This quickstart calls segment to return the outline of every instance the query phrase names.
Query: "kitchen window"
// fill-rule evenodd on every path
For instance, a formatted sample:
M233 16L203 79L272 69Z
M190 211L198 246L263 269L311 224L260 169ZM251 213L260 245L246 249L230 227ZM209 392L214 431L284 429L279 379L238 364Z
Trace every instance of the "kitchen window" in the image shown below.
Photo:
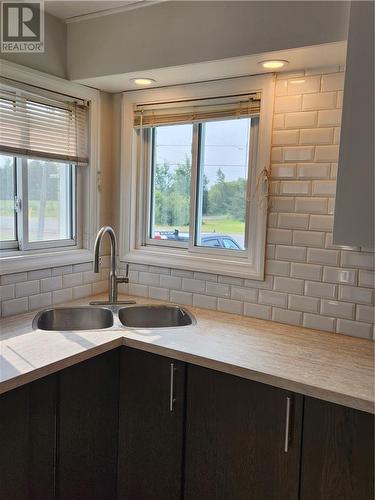
M87 106L85 102L55 96L50 93L25 90L25 86L15 88L1 81L0 86L0 250L29 250L48 249L77 246L79 242L80 230L78 222L80 207L78 194L81 190L80 166L88 163L87 142Z
M212 83L213 94L199 95L202 88L207 91L208 85L201 84L185 86L172 92L166 89L124 93L123 186L122 214L123 219L122 260L171 267L263 279L263 274L268 185L273 80L269 77L257 77ZM181 95L181 99L168 100L168 94ZM215 90L224 92L219 96Z

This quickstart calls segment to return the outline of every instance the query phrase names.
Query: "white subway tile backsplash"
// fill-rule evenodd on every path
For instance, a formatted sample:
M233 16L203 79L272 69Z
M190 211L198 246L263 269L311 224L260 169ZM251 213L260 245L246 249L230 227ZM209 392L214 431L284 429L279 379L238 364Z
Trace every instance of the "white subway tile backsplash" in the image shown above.
M170 301L179 304L188 305L192 305L193 301L193 294L191 293L180 291L175 290L171 290L170 293Z
M139 283L141 284L154 286L158 286L160 283L160 276L161 275L152 273L144 272L140 272L139 275Z
M267 243L282 244L291 244L292 242L292 238L293 234L291 230L270 228L272 229L268 229L267 234Z
M297 168L297 176L300 178L309 178L313 179L317 178L322 179L330 177L330 170L331 166L330 163L306 163L304 164L299 164Z
M323 92L329 91L342 90L344 89L344 83L345 73L341 72L337 73L325 75L322 76L322 81L321 83Z
M341 123L341 118L342 110L340 109L333 109L329 110L324 110L318 111L318 126L320 127L339 126Z
M318 313L319 309L320 300L317 298L308 297L300 295L288 295L288 308L293 310L305 312Z
M299 141L299 131L297 130L277 130L279 131L274 131L272 137L272 144L273 146L288 145L297 145Z
M182 281L182 288L184 291L195 292L205 292L206 284L206 282L202 280L197 280L188 278L184 278Z
M90 284L86 284L84 285L76 286L72 288L72 296L74 300L77 299L89 296L93 294L92 285ZM100 283L102 282L97 282ZM58 293L60 292L55 292Z
M357 270L351 269L345 269L333 267L324 267L323 276L323 281L333 283L341 283L355 285L357 280Z
M321 181L313 181L312 184L312 194L315 195L321 195L326 196L333 195L333 197L336 193L336 182L331 180L325 180Z
M182 285L182 278L175 276L166 276L162 275L161 277L160 275L160 286L162 287L176 289L181 289Z
M3 301L15 298L15 285L13 284L9 284L5 285L1 285L0 288L0 301Z
M98 282L92 283L92 294L94 295L103 293L108 291L108 282L107 280L103 280ZM127 288L128 286L127 284L123 284L121 285L126 285ZM128 291L128 287L126 290L126 294ZM121 293L120 289L119 287L119 292Z
M288 128L295 129L300 129L314 127L317 121L317 111L311 112L305 112L285 113L285 128L290 129Z
M327 299L323 299L321 302L321 314L328 316L340 318L354 319L355 305L351 303L344 302L331 300Z
M129 288L129 294L134 295L136 295L144 297L148 297L148 286L141 284L129 283L128 290Z
M361 305L357 305L356 312L356 320L359 321L371 323L373 324L375 320L375 310L374 306Z
M37 280L33 280L31 281L23 282L19 283L16 283L15 288L16 297L23 297L31 295L39 294L40 292L40 282Z
M87 263L74 264L72 269L74 273L78 272L82 272L91 271L93 267L93 266L91 262L87 262Z
M102 269L103 273L99 272L100 273L96 273L93 271L86 271L82 273L83 275L83 283L86 284L103 280L107 275L108 274L107 270Z
M294 205L295 199L294 197L278 196L272 196L270 199L270 210L274 212L280 212L278 211L289 212L293 212L294 210Z
M325 233L321 232L305 231L293 231L293 245L302 245L312 247L324 247Z
M206 281L217 282L218 278L216 274L200 272L194 272L194 279L202 280Z
M151 266L150 264L148 271L148 272L153 273L155 273L163 275L169 275L170 273L170 269L168 268L157 266Z
M272 320L283 323L294 325L301 325L302 321L302 312L299 312L290 310L282 309L274 307L273 309L272 307Z
M50 291L46 293L35 295L33 295L29 297L29 309L32 310L44 308L52 304L52 295Z
M273 283L273 276L267 275L266 275L264 280L252 280L246 279L243 286L252 288L252 287L260 289L272 289Z
M253 317L266 320L271 318L271 308L270 306L257 304L245 303L244 306L244 315L247 316Z
M193 271L178 269L172 269L171 271L171 275L183 278L192 278L194 277L194 273Z
M321 92L323 93L306 94L302 96L302 110L304 111L317 110L328 109L332 109L336 108L337 96L336 92Z
M149 297L154 299L166 301L169 301L170 295L170 290L167 288L155 287L151 287L150 285L149 290Z
M265 267L266 273L271 274L277 276L288 276L290 271L290 264L289 262L274 260L266 260L266 261Z
M296 212L307 213L307 214L320 213L326 214L328 210L328 202L327 198L305 197L296 197L295 204Z
M373 290L368 288L364 288L351 286L339 285L339 300L353 302L359 304L373 305Z
M78 286L83 284L83 274L81 273L73 273L71 274L67 274L62 276L62 284L63 288Z
M56 290L52 292L52 303L55 304L66 302L73 300L73 293L71 288L68 289Z
M62 288L62 277L60 276L55 276L57 277L53 277L42 279L40 283L41 283L41 292L47 292L57 290Z
M217 297L213 297L211 296L198 294L194 293L193 296L193 306L198 307L215 310L217 309Z
M218 282L221 283L226 284L239 286L243 286L244 284L244 279L242 278L227 276L218 276Z
M71 265L68 265L64 266L60 266L52 269L52 276L57 276L62 275L69 274L73 272L73 266Z
M315 76L306 76L302 78L293 78L288 80L287 91L288 95L297 95L302 94L320 92L320 84L321 78L320 74Z
M266 305L285 307L287 306L287 294L273 291L265 290L260 290L259 293L259 303Z
M293 164L273 164L271 168L271 174L272 178L294 178L295 176L295 165Z
M362 286L374 288L375 286L375 273L374 271L364 270L360 269L362 270L359 270L359 285Z
M361 323L357 321L350 321L342 319L338 319L337 324L337 332L345 335L354 336L362 338L366 338L371 339L372 337L372 324Z
M302 95L297 95L295 96L279 96L275 98L274 110L276 113L287 112L292 112L301 111L302 107Z
M252 302L257 302L258 294L258 289L253 288L249 288L239 287L232 286L231 293L231 298L237 301Z
M303 316L303 326L309 328L322 330L334 332L335 330L335 318L326 317L319 315L315 314L305 313Z
M288 213L290 214L280 213L278 217L278 227L288 229L307 229L309 224L309 216L306 214Z
M27 280L37 280L51 276L51 269L41 269L37 270L29 271L27 274Z
M1 285L5 285L14 283L23 282L27 281L27 275L26 271L21 273L16 273L3 275L1 276L0 281Z
M337 104L336 104L338 108L342 108L343 106L343 91L338 91L337 94Z
M328 283L324 283L311 281L305 281L305 295L314 297L323 298L327 298L332 299L336 298L337 289L336 285Z
M343 251L342 254L342 266L361 268L362 269L373 270L375 266L375 258L374 254L366 253L355 252Z
M24 313L28 311L28 298L26 297L21 297L23 298L19 298L8 300L2 302L2 316L5 316L3 317Z
M221 298L218 298L217 309L220 311L226 312L234 314L243 314L244 306L243 302L239 302L239 301Z
M206 292L211 295L225 297L229 297L230 295L230 289L228 285L216 283L208 282L206 284Z
M285 277L274 277L274 290L276 291L290 293L299 294L303 293L304 286L304 282L303 280Z
M295 261L304 262L306 259L306 247L291 246L281 245L276 245L276 258L282 260Z
M309 229L313 230L324 231L332 231L333 227L333 216L329 215L311 215Z
M323 144L332 144L334 137L334 132L332 128L316 128L314 129L305 129L301 130L300 135L300 144L314 145Z
M279 129L283 129L285 125L285 114L281 113L280 114L276 114L274 115L273 124L273 129L275 130Z
M315 161L320 162L320 161L325 162L338 162L339 146L337 145L320 145L315 147Z
M297 146L293 147L291 146L283 148L283 160L289 162L298 161L298 162L302 161L304 162L313 160L314 157L315 147L311 146Z
M322 266L312 264L294 263L294 261L291 265L291 277L299 278L303 279L320 281L322 274Z
M338 265L339 262L340 252L335 250L318 249L314 248L309 248L307 254L307 262L310 263L321 264L334 265Z

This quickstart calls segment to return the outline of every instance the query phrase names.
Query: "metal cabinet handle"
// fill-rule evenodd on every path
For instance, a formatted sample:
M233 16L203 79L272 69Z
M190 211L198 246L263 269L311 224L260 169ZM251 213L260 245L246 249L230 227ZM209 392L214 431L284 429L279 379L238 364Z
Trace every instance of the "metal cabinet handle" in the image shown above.
M287 396L286 401L286 409L285 430L284 451L287 454L289 450L290 430L291 410L291 402L292 398L289 396Z
M174 377L175 367L174 363L170 363L170 390L169 407L169 411L172 412L173 412L174 408L174 404L176 401L175 397L174 396Z

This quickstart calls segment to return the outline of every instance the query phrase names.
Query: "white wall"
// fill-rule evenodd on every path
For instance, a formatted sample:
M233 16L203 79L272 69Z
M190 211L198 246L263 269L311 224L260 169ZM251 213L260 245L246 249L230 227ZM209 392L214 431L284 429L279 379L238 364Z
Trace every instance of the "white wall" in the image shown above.
M348 13L349 2L313 1L207 1L179 2L162 3L142 8L74 23L68 24L68 75L70 79L79 79L187 64L253 54L276 50L306 46L347 39Z
M66 24L59 19L46 13L45 16L45 52L36 54L24 53L17 54L5 53L0 54L1 58L45 73L64 78L66 78L67 71L66 66L66 53L67 35Z

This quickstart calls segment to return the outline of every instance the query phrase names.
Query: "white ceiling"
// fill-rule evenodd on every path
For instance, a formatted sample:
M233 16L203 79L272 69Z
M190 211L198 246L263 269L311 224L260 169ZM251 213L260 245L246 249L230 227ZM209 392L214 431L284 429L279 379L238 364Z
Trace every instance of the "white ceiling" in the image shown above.
M73 0L67 0L63 1L57 0L49 0L45 2L45 11L54 16L64 20L70 20L78 16L82 16L91 15L99 13L102 15L106 11L120 8L129 7L132 5L139 3L145 3L141 0L117 0L113 1L109 0L104 1L88 0L79 1Z
M280 59L290 61L282 70L287 72L331 66L344 66L346 59L346 42L334 42L326 44L271 52L221 60L148 70L135 73L128 73L96 77L85 79L75 80L79 83L105 91L113 93L141 89L131 82L131 78L150 78L155 79L155 83L151 87L158 87L227 78L258 74L272 71L266 71L257 63L269 59Z

